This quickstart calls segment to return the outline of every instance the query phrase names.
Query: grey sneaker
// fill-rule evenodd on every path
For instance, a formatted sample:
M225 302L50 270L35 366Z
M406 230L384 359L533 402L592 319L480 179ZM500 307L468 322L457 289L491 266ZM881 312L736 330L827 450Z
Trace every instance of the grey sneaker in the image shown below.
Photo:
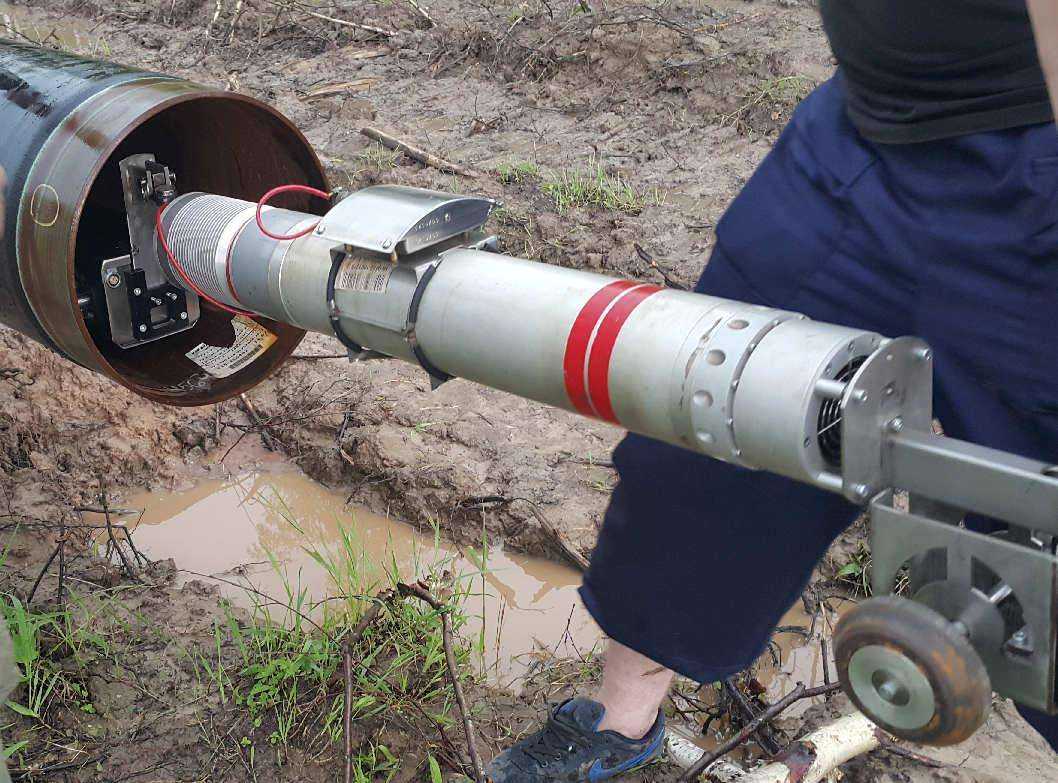
M584 698L575 698L560 704L554 711L543 728L515 745L492 761L485 771L490 783L542 783L546 781L585 781L592 783L641 767L655 758L663 749L664 717L661 711L649 732L641 739L630 739L614 731L596 731L606 710L600 703Z

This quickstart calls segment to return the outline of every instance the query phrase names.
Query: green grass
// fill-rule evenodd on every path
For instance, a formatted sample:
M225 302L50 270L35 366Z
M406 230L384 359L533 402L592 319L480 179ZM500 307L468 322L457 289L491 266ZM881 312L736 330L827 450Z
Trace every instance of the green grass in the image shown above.
M552 173L541 188L551 199L557 211L563 214L575 208L599 208L634 214L651 205L659 206L664 203L664 196L657 188L642 190L628 181L618 172L609 172L593 156L585 168L570 169Z
M397 574L396 563L390 563L381 576L376 576L351 531L341 528L339 545L331 551L306 546L305 550L329 576L331 599L315 603L294 575L290 576L273 557L272 568L282 575L285 594L274 601L249 591L251 605L244 616L227 605L223 619L214 621L212 647L194 651L193 659L203 683L238 713L242 742L248 747L270 747L279 761L294 747L317 757L337 751L343 744L344 704L344 653L347 640L371 602L410 574ZM417 725L427 735L456 726L444 655L441 616L424 604L411 600L389 599L353 651L351 717L356 733L365 735L355 743L354 780L389 780L401 766L385 743L385 727ZM456 630L466 622L462 607L468 589L453 583L447 601ZM446 587L436 575L447 563L432 564L426 576L438 593ZM462 670L469 662L469 651L465 646L456 653Z
M0 750L2 758L21 757L34 748L39 730L48 735L52 715L56 710L69 709L91 714L96 712L86 686L87 674L82 666L62 666L59 662L64 659L74 662L83 661L92 654L107 654L109 647L104 636L91 632L75 621L70 607L53 611L36 611L26 607L18 597L3 592L0 596L0 607L11 641L15 680L14 689L3 705L21 719L26 729L18 740ZM2 726L5 736L16 721ZM9 673L1 675L6 679Z
M868 546L861 541L856 549L849 555L847 560L836 567L835 578L855 595L866 597L871 597L874 593L872 580L873 570L873 564L872 555ZM909 573L906 564L898 572L893 591L896 595L905 595L909 588Z
M513 162L499 165L496 170L497 176L500 181L505 184L518 184L539 179L541 175L540 169L536 164L529 162Z
M416 573L398 573L397 562L371 563L352 532L342 527L337 545L325 549L309 545L310 538L291 516L286 520L306 538L305 551L330 577L326 599L316 601L300 583L300 573L289 574L273 556L272 567L283 576L281 595L267 596L246 585L246 601L222 603L206 633L174 637L115 598L125 591L153 590L135 584L81 595L71 586L64 606L39 602L29 609L13 594L0 593L0 608L12 638L18 682L2 710L0 755L19 767L38 765L49 756L56 726L71 725L71 716L87 718L97 713L87 687L90 676L109 669L130 669L130 651L160 639L177 659L158 659L160 671L179 663L189 674L202 742L220 758L241 758L250 779L269 780L269 768L296 758L340 765L344 752L345 652L353 629L380 593L386 596L379 614L351 651L352 779L359 781L390 780L406 765L420 765L414 773L428 777L428 760L451 767L440 736L460 731L443 651L442 616L420 600L392 597L391 588L400 580L425 579L434 593L444 601L457 634L467 621L464 609L471 580L446 575L453 567L450 559L412 564ZM463 642L457 637L456 657L462 679L470 676L471 648L481 640ZM409 737L419 744L404 757L393 745L395 739L407 743ZM86 744L96 741L87 723L79 735Z
M743 101L736 109L727 114L720 115L719 120L720 125L732 125L742 132L747 131L751 115L756 111L771 107L776 116L771 119L777 121L787 108L798 103L806 97L816 85L811 78L801 75L789 75L760 81L749 93L744 96Z
M356 158L359 165L358 174L367 171L378 173L386 173L394 169L398 166L403 153L391 150L376 142L368 147L365 151L358 153Z

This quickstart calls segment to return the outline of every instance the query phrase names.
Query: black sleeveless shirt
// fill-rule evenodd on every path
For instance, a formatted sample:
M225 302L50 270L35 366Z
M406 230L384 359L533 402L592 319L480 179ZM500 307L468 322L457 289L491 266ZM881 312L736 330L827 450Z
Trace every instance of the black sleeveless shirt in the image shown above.
M847 86L849 116L865 138L884 143L911 143L1054 120L1024 0L820 0L823 23Z

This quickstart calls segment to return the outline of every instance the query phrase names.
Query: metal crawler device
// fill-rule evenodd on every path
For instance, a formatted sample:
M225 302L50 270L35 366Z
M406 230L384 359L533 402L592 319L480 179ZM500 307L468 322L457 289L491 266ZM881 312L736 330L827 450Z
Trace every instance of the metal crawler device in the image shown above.
M15 96L34 94L49 111L0 107L0 122L41 129L20 153L34 159L20 169L8 150L0 151L0 163L14 168L7 220L19 230L0 245L0 315L4 322L153 399L191 406L230 397L260 381L287 356L305 329L337 336L354 360L393 357L422 366L436 386L456 376L597 419L748 469L768 471L842 495L870 509L876 595L845 615L834 638L839 672L849 696L872 720L899 737L947 745L968 738L986 718L992 690L1038 709L1056 713L1058 468L932 433L932 355L926 343L813 321L797 313L556 267L500 254L484 229L494 203L488 199L379 185L327 202L322 217L303 199L290 210L263 205L265 191L288 181L324 187L318 163L299 134L272 110L248 99L92 63L118 81L67 99L55 74L89 69L84 60L49 54L44 69L24 47L0 44L0 67L15 74ZM1004 533L984 536L959 525L966 512L1006 522ZM911 600L887 595L906 573ZM98 141L90 152L67 147L86 134ZM129 107L122 89L142 97Z

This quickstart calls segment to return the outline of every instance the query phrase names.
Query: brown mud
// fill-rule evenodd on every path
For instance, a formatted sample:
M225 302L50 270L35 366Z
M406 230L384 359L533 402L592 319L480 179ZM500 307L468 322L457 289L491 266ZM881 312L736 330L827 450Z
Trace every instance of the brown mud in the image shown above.
M0 5L0 34L164 72L260 97L291 117L317 148L335 184L356 188L382 181L489 195L504 202L492 224L506 253L682 287L691 287L709 255L716 220L765 154L797 102L833 68L816 9L795 0L679 0L649 4L617 0L433 1L424 16L405 0L316 3L277 0L52 0ZM345 502L444 536L446 551L476 547L562 559L553 529L572 547L589 556L615 476L608 456L621 434L594 422L456 380L431 393L424 373L396 363L297 358L242 400L196 410L163 409L58 358L15 333L0 329L0 511L6 539L2 591L25 596L54 546L56 522L77 522L76 506L97 506L102 490L119 506L150 505L168 492L200 492L275 471L300 470ZM90 612L96 593L117 609L109 643L123 655L93 659L84 687L90 710L59 714L17 778L28 780L256 780L251 751L267 756L267 744L240 745L233 717L212 694L200 694L183 650L212 644L214 623L224 619L221 587L174 569L216 573L244 563L211 561L213 540L163 542L162 530L198 530L199 519L160 524L152 541L145 516L142 543L176 564L160 563L143 586L124 582L114 564L83 549L66 564L68 577ZM1005 701L976 736L960 747L923 751L944 764L936 769L880 751L846 765L846 779L857 781L1058 781L1056 758ZM525 634L502 649L538 656L513 689L476 688L473 700L488 754L537 721L546 703L589 687L599 668L592 655L548 659L558 625L548 618L547 638L529 644ZM855 527L838 542L804 600L783 623L804 631L781 631L751 677L770 702L800 679L821 683L827 611L820 603L839 608L850 585L834 580L835 571L860 552L864 533ZM368 123L485 173L479 178L452 177L381 149L358 132ZM261 780L339 780L338 755L303 753L262 767ZM397 779L424 774L418 734L388 725L384 739L395 756L412 759ZM850 707L840 696L778 721L787 739ZM557 200L555 185L576 170L604 178L609 188L593 199ZM297 353L308 357L338 353L336 340L311 335ZM628 779L673 780L674 770L659 765ZM697 698L708 713L715 687L680 687ZM241 543L251 562L258 558L243 526ZM564 604L575 579L567 574L558 592ZM731 730L722 719L709 725L710 734ZM53 567L40 594L55 592ZM615 175L631 190L614 190Z

